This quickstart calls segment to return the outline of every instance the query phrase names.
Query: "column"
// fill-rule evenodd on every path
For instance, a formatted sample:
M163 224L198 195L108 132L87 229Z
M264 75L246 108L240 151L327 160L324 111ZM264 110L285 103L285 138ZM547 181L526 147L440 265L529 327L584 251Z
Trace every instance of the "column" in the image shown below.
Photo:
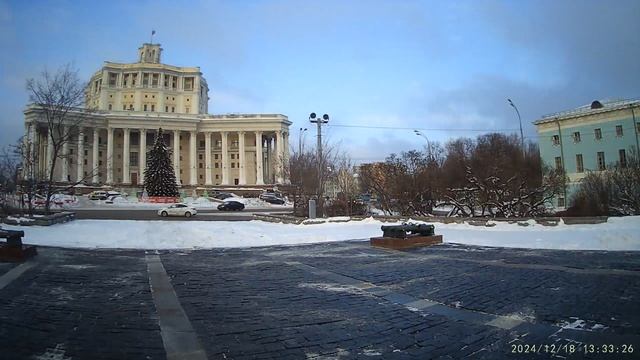
M272 159L271 146L272 142L270 136L266 136L264 142L265 140L266 156L265 161L266 167L265 171L267 179L266 180L267 183L272 183Z
M284 171L284 181L286 184L290 184L290 154L289 149L290 151L289 138L289 132L284 132L283 148L284 154L283 153L284 165L283 167Z
M107 130L107 170L106 183L110 185L113 184L113 159L114 137L114 128L108 127Z
M263 158L262 147L263 143L262 138L262 131L255 131L256 163L256 185L264 185L263 174Z
M92 183L96 184L100 182L99 175L100 170L99 163L99 129L94 127L93 132L93 136L92 161L92 165L93 169L92 170L93 174L92 179Z
M221 132L222 148L222 185L229 185L229 174L228 153L228 137L227 139L228 133L225 131Z
M190 163L190 185L197 185L197 158L196 139L197 135L196 131L190 131L190 149L189 153Z
M69 141L71 141L71 138L67 132L69 131L65 125L61 126L62 132L59 136L62 136L64 140L62 140L62 171L60 171L60 182L67 182L69 178Z
M123 184L131 184L130 175L130 128L123 128L123 142L124 140L123 149L123 179Z
M34 165L34 153L35 125L32 123L27 123L27 135L24 139L23 150L23 156L22 161L23 165L22 176L23 180L29 180L33 175Z
M78 127L78 140L77 153L78 151L77 158L77 172L76 181L79 182L84 180L84 161L83 163L84 157L84 130L82 127Z
M282 147L283 140L282 131L276 131L276 145L275 143L276 151L276 156L274 166L275 167L276 181L277 184L283 184L283 145Z
M174 160L173 158L175 177L176 175L176 182L179 187L181 185L180 174L180 131L178 130L174 130L173 135L173 154Z
M245 152L245 132L243 131L238 132L239 142L239 185L246 185L246 175Z
M211 165L212 167L211 158L211 132L205 132L205 185L211 185L213 184L212 179L212 170Z
M138 184L140 185L144 184L144 173L146 169L146 129L140 129L139 134L139 167Z

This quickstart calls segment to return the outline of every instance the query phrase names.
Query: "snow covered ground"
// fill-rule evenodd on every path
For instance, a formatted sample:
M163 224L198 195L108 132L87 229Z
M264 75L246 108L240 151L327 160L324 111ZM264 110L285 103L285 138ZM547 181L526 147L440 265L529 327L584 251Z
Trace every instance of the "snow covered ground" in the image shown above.
M272 223L257 221L243 222L173 221L169 222L159 221L82 220L46 227L24 227L3 225L4 228L25 230L25 242L31 244L87 248L132 248L155 249L242 247L281 245L338 241L357 239L368 240L369 236L381 236L381 222L370 218L362 221L332 222L310 225L299 225ZM499 223L493 227L482 227L465 224L445 224L435 223L437 234L443 234L445 242L485 246L549 249L584 250L621 250L640 251L640 216L621 218L610 218L607 223L591 225L561 225L550 227L535 224L526 227L515 224Z

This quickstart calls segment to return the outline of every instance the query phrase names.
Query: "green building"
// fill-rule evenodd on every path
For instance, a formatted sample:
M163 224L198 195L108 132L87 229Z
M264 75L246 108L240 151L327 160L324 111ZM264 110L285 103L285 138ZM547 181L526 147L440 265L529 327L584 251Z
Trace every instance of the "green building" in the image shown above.
M556 198L553 205L559 208L565 208L578 186L581 179L585 177L588 172L597 171L603 171L615 163L626 164L627 158L639 148L640 116L640 100L617 100L615 101L594 101L590 104L570 110L547 115L534 122L537 129L541 159L546 165L558 168L564 167L569 178L569 182L565 190L565 194Z

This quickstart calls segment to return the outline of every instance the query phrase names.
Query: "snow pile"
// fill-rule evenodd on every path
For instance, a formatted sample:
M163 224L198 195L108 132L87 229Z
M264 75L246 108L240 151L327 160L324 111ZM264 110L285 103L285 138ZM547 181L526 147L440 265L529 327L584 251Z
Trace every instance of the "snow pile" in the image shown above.
M336 222L308 225L300 225L252 221L248 222L170 221L79 220L47 227L34 226L27 228L16 226L5 226L10 229L20 229L25 231L25 242L29 244L89 248L132 248L155 249L242 247L329 242L357 239L367 240L371 237L380 236L382 222L371 218L361 221ZM591 225L561 225L550 227L539 225L522 226L499 222L494 227L482 227L465 224L435 224L437 234L442 234L445 242L487 246L546 249L587 250L619 250L640 251L640 216L620 218L610 218L607 223Z

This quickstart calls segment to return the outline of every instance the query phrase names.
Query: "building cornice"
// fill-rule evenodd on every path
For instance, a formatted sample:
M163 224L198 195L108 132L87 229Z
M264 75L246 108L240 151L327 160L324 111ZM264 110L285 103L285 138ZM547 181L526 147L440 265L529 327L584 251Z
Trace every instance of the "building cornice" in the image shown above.
M633 108L634 109L640 109L640 100L626 100L611 105L607 105L601 108L595 109L583 108L583 107L567 111L566 111L544 115L541 119L533 122L534 125L539 125L552 122L561 121L593 115L606 113Z

